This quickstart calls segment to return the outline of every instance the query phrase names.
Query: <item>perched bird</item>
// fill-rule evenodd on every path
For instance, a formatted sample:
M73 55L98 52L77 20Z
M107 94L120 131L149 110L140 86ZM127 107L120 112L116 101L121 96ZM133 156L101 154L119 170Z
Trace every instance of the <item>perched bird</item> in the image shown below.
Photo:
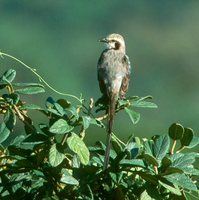
M98 61L97 70L98 76L99 86L104 98L108 99L108 120L106 148L104 164L104 170L107 169L109 161L109 157L111 146L111 137L113 124L113 120L115 112L116 105L118 98L124 98L128 88L130 75L130 64L128 56L126 54L125 43L124 39L121 35L113 33L104 38L99 41L106 43L106 49L102 53Z

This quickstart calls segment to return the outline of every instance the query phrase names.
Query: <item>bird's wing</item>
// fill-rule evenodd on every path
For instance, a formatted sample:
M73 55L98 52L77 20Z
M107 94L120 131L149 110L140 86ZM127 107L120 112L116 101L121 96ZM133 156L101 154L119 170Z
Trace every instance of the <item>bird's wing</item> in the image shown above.
M104 71L104 67L102 66L104 59L105 55L104 57L104 53L103 51L98 61L97 68L97 76L99 84L100 90L101 91L103 95L107 96L107 90L106 86L104 82L104 76L103 78Z
M129 59L127 55L126 54L123 58L123 65L125 73L125 75L122 81L121 87L120 90L120 98L124 98L126 93L128 89L130 77L131 69L131 67Z

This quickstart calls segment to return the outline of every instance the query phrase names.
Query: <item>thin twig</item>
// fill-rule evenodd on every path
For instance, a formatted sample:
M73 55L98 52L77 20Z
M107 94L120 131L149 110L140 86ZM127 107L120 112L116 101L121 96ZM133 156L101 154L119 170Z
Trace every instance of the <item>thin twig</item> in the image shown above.
M77 100L78 100L81 104L83 100L82 97L79 98L73 95L65 93L60 92L55 89L44 80L36 71L36 69L34 69L27 65L23 62L15 57L5 53L1 52L0 51L0 55L3 59L3 56L9 57L10 58L21 64L28 69L38 77L40 82L42 82L49 88L56 93L60 95L71 97Z
M171 155L175 153L174 152L176 144L177 141L175 140L173 140L173 142L172 146L171 151L170 150Z

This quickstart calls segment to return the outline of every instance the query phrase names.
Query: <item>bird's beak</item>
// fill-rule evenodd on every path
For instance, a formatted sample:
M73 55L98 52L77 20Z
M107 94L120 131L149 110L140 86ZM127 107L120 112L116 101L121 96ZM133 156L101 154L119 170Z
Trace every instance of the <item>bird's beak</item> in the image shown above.
M108 43L108 40L105 38L103 38L98 41L101 42Z

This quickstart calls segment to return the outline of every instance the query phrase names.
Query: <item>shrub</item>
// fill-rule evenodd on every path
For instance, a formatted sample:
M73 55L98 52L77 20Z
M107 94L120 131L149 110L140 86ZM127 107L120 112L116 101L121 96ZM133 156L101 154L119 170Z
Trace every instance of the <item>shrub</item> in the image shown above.
M104 128L104 119L106 119L106 114L101 117L96 117L94 103L92 98L88 106L83 99L79 99L79 103L75 105L64 99L55 100L51 97L47 98L45 104L45 108L22 101L23 95L32 95L44 92L44 85L36 83L15 83L14 81L16 74L15 70L9 68L0 78L0 89L2 93L0 97L0 113L2 120L0 127L0 193L1 199L79 199L87 200L96 199L139 199L143 200L154 199L192 199L198 192L198 188L197 179L199 174L199 170L194 167L195 161L199 154L192 150L186 151L195 147L199 144L199 137L195 136L192 128L186 128L176 122L170 126L167 134L153 136L151 139L130 136L127 142L122 142L114 134L112 140L112 147L110 155L110 164L107 170L103 171L103 166L105 146L101 141L97 141L94 146L88 147L83 140L87 130L91 124L97 126ZM123 110L127 113L133 123L137 123L141 115L133 110L134 107L138 107L157 108L155 104L149 101L152 97L148 96L143 98L137 97L130 97L125 100L119 100L116 112ZM37 128L28 114L33 110L46 116L48 123L40 123ZM99 100L96 105L96 111L106 110L106 105ZM18 122L24 124L24 131L16 132L14 128Z

